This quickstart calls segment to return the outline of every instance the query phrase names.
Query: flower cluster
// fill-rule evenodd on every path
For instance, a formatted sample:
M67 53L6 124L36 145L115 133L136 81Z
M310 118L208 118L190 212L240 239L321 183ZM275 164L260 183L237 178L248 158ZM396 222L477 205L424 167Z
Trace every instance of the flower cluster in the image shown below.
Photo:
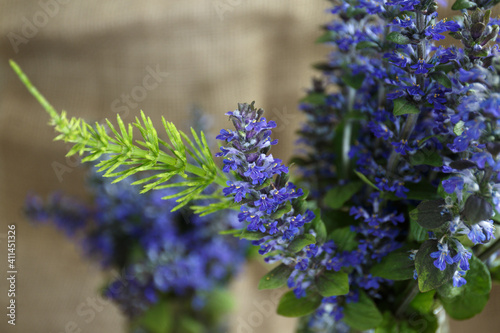
M293 288L298 297L305 295L305 288L311 283L310 278L305 280L302 272L315 265L315 261L308 259L317 257L319 249L310 247L299 252L292 250L290 246L295 239L308 233L315 237L314 230L306 231L305 225L311 222L315 216L311 210L305 208L302 198L304 193L288 180L288 168L284 166L280 160L266 154L272 145L276 144L277 140L272 141L270 137L272 128L276 127L275 121L268 122L262 115L264 111L260 109L256 109L253 104L239 104L237 110L226 113L232 121L236 131L223 129L216 138L228 143L228 147L221 147L221 152L216 155L224 157L224 172L234 171L239 179L228 181L227 186L223 191L226 196L234 196L234 202L242 204L238 220L247 224L246 229L251 232L259 232L259 238L252 243L260 246L259 253L263 255L270 254L265 260L269 262L281 261L296 268L289 279L289 286Z
M335 47L327 62L317 66L323 73L324 79L315 79L313 87L299 107L309 116L301 132L301 142L308 146L307 158L294 160L302 163L304 183L313 188L322 205L322 216L334 216L331 221L325 220L328 229L333 230L343 226L338 220L342 206L332 202L341 191L349 192L349 212L356 220L349 223L356 236L358 251L364 254L363 260L349 259L354 269L350 274L350 291L363 290L376 299L381 297L380 290L387 290L391 279L373 278L371 273L388 255L404 245L420 246L415 241L423 243L419 251L415 250L410 256L415 265L414 277L419 279L419 288L424 291L426 281L418 273L445 276L432 286L436 288L449 280L455 288L467 283L467 271L471 269L474 246L484 244L495 238L492 218L499 207L497 155L500 151L498 140L498 66L498 46L490 44L498 38L497 19L490 19L487 9L492 4L482 4L471 13L464 12L464 20L439 20L435 2L409 1L346 1L335 5L331 12L340 16L326 27L327 33L319 40ZM310 327L341 327L342 309L348 303L341 296L324 300L310 323ZM461 41L464 48L435 46L433 42L445 39L446 32ZM359 178L366 183L363 187L353 185Z
M287 275L287 283L298 298L305 297L316 289L316 280L326 272L352 271L349 275L350 285L374 294L382 282L391 283L382 278L371 276L362 266L383 257L401 246L395 239L398 234L393 226L404 221L404 216L388 209L382 209L379 204L380 196L376 193L370 196L371 208L353 207L350 214L364 221L358 226L342 230L343 234L339 234L338 241L342 243L342 237L348 237L356 232L365 236L357 242L353 240L351 244L337 244L333 239L326 242L322 224L312 211L304 208L304 193L288 180L288 171L279 160L267 154L271 146L277 142L270 139L271 129L276 126L274 122L268 122L262 117L263 109L255 109L253 104L239 104L238 109L227 114L233 122L236 131L223 129L217 138L225 141L228 145L222 148L218 156L225 157L224 164L227 172L233 170L237 179L228 181L228 186L222 191L228 196L233 196L235 202L241 204L239 221L245 223L247 231L255 233L254 244L260 246L259 253L266 256L265 260L270 263L279 262L290 268ZM347 302L356 302L359 293L354 289L352 293L339 299L335 296L324 296L319 313L324 314L327 309L339 319L343 317L342 307L335 304ZM308 240L307 235L313 236L300 247L296 247L297 242ZM243 233L242 237L249 237Z
M137 188L130 185L133 179L114 184L94 173L90 178L90 192L92 196L92 203L88 205L59 194L54 195L46 202L36 196L29 196L26 205L26 213L33 221L40 222L53 221L56 226L80 241L86 256L99 260L104 268L111 268L119 271L119 276L108 284L104 292L105 296L115 301L129 318L136 319L166 297L173 302L180 300L190 303L189 307L199 312L206 310L206 304L213 290L224 287L232 276L237 273L245 258L245 242L226 236L219 235L220 231L233 227L236 220L236 213L231 212L219 213L209 217L201 217L193 214L186 209L170 212L175 205L174 200L165 201L160 198L173 193L171 189L140 194Z

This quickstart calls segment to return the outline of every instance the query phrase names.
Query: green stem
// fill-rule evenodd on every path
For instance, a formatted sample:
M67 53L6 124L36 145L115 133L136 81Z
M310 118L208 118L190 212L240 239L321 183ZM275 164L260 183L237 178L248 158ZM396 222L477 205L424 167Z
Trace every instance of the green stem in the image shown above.
M348 179L349 175L349 168L350 160L348 155L351 147L352 127L352 120L347 117L344 126L342 138L342 147L341 149L342 153L341 157L342 165L342 179ZM347 110L346 115L352 112L355 98L355 93L356 93L355 89L351 87L347 87Z
M408 114L407 118L400 133L399 140L408 140L412 133L418 120L419 114ZM399 155L394 149L391 153L388 164L388 175L394 175L395 173ZM425 29L425 16L421 11L417 11L416 16L416 22L418 33L420 36ZM417 45L417 55L419 60L424 58L425 50L425 40L421 39ZM425 78L424 74L416 74L416 80L417 84L423 91L425 82Z
M486 261L496 252L500 250L500 239L497 239L494 243L487 248L477 256L482 262Z
M418 284L419 283L415 282L412 288L407 293L398 307L396 311L396 317L400 318L403 317L403 316L409 305L415 296L419 293L419 289Z

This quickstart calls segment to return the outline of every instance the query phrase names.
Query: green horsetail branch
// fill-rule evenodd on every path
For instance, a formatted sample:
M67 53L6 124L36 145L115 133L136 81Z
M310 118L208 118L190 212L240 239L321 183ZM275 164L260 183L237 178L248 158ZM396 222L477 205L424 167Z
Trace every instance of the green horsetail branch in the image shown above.
M119 115L117 115L118 131L110 121L106 119L107 126L97 123L93 126L79 118L68 119L65 111L58 113L39 91L33 85L21 69L14 61L10 60L10 65L30 92L50 115L50 124L60 134L53 140L60 140L74 144L66 156L77 154L85 156L81 162L89 162L102 158L96 166L99 172L105 171L103 177L115 177L114 182L118 182L136 173L146 171L156 172L131 184L144 186L141 193L154 189L161 189L178 187L179 191L175 194L162 198L167 199L177 198L178 205L172 210L177 210L193 200L204 199L213 199L217 202L207 205L190 207L198 214L205 215L221 209L231 208L232 202L224 197L220 190L208 195L202 192L213 183L226 187L227 178L215 163L203 132L199 135L191 128L192 140L184 133L178 130L173 123L166 121L162 116L162 121L168 138L168 142L159 138L150 118L145 116L142 110L140 119L136 117L136 121L132 124L125 125ZM138 128L143 140L133 140L133 127ZM171 181L174 176L183 177L182 181ZM195 164L188 162L188 155L194 160Z

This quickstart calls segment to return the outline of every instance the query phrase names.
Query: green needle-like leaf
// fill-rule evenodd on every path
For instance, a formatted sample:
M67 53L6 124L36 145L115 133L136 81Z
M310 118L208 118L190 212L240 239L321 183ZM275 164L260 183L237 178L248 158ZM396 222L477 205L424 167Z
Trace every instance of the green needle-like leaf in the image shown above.
M160 139L151 119L142 112L133 124L125 125L119 115L117 115L118 131L110 121L106 120L107 126L96 123L93 127L82 119L74 118L68 119L65 112L58 113L37 89L32 84L16 63L11 60L10 65L30 92L50 115L50 123L58 133L56 140L74 143L67 156L75 154L85 155L83 162L92 161L104 157L97 165L100 172L105 172L103 176L115 178L114 183L140 172L157 171L156 175L152 176L148 175L134 183L143 185L143 192L155 189L175 187L182 188L174 195L165 197L165 199L176 197L179 204L174 209L178 209L192 201L203 197L202 193L209 185L216 183L225 188L227 179L212 159L212 154L203 133L199 135L192 130L194 142L184 133L178 130L174 124L162 119L168 142ZM197 211L207 214L214 211L231 207L232 203L220 193L211 198L218 202L208 205L203 211L197 206ZM141 140L133 140L133 127L137 128L141 135ZM169 183L174 176L180 176L187 181ZM188 162L188 155L194 159L195 164ZM164 146L166 151L162 150Z

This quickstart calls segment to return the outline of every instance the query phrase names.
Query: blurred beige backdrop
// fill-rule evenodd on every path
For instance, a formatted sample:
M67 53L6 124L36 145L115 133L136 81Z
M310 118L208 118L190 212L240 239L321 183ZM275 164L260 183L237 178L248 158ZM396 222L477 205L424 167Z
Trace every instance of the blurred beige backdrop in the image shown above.
M46 125L48 117L20 83L8 66L7 59L15 59L56 109L66 109L70 115L93 120L115 117L117 112L127 121L132 121L142 108L157 124L162 114L185 130L189 125L189 108L195 103L214 116L213 136L220 127L228 127L224 113L235 108L237 102L256 101L257 105L267 110L267 117L278 121L277 135L281 142L274 154L285 159L293 153L296 130L302 118L295 107L314 73L309 65L325 57L327 49L312 42L320 35L319 26L331 18L324 12L328 4L323 0L208 0L88 1L68 0L5 0L0 3L0 214L0 308L0 332L90 332L125 333L125 320L113 305L99 306L94 319L87 323L76 312L77 306L96 297L96 290L104 280L98 266L81 258L77 247L51 227L32 227L23 217L20 210L27 192L32 191L45 195L57 189L84 198L82 170L77 160L63 157L68 147L62 143L52 143L54 131ZM237 311L231 322L232 332L246 332L237 328L260 308L256 305L273 298L272 294L257 291L257 282L266 269L255 263L246 268L232 288L238 294ZM7 297L5 235L8 224L17 224L17 326L6 325ZM498 332L500 320L494 313L500 307L497 289L485 313L475 320L453 324L452 332L466 332L473 328L478 332ZM255 328L254 332L293 332L294 321L266 312L263 324Z

